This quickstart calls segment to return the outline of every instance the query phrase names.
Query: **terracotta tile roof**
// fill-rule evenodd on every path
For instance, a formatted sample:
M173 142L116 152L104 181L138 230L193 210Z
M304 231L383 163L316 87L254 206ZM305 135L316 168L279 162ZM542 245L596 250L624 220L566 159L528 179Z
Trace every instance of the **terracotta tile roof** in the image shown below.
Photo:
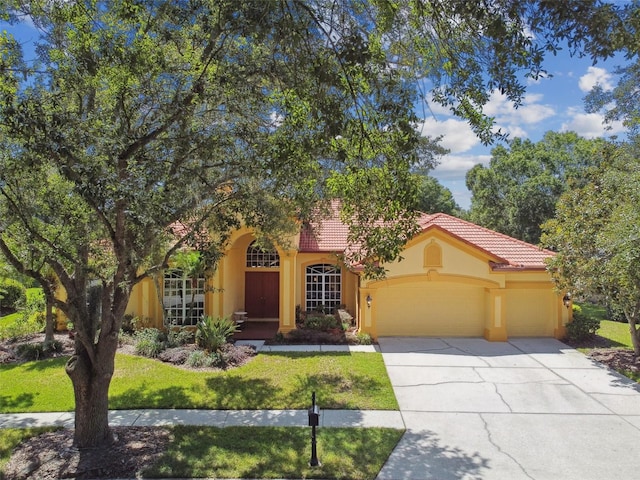
M500 233L443 213L428 215L422 214L418 220L423 232L432 228L437 228L446 232L458 239L483 251L496 260L491 263L493 269L545 269L544 260L553 256L553 252Z
M339 214L339 203L333 202L330 208L329 216L303 225L299 242L299 250L302 252L344 252L348 246L348 226L341 221Z
M544 260L554 255L554 253L525 242L443 213L429 215L421 214L418 220L423 232L435 228L447 233L461 241L484 252L494 260L489 262L494 270L545 269ZM300 236L299 251L304 252L344 252L348 247L348 227L340 220L338 212L339 205L333 203L329 217L304 225Z

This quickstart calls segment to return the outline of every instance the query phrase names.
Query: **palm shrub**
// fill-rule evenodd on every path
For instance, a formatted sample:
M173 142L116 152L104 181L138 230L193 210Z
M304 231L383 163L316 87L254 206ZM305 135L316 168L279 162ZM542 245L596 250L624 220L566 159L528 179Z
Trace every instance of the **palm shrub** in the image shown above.
M201 348L210 352L217 352L228 340L232 335L238 331L238 327L235 322L227 318L219 317L203 316L197 325L196 340L196 344Z

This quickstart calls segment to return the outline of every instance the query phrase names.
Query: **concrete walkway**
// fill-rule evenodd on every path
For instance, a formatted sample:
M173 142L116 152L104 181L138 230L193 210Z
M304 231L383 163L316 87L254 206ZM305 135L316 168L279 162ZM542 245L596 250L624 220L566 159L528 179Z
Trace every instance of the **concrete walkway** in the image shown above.
M427 479L523 479L550 480L573 479L588 480L640 478L635 451L640 441L640 389L639 385L595 363L579 352L554 339L517 339L504 343L493 343L477 338L381 338L380 346L400 407L407 431L379 474L378 480Z
M185 425L222 427L241 426L308 427L308 410L218 410L158 409L156 410L115 410L109 412L109 424L113 426L152 426ZM401 414L397 411L367 410L321 410L320 427L383 427L405 429ZM50 412L48 413L20 413L0 415L0 428L20 428L46 426L74 427L74 412Z

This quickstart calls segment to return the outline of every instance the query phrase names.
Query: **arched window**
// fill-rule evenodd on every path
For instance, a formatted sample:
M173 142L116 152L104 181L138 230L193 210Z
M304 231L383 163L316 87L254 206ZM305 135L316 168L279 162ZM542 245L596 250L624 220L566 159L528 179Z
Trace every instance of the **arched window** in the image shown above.
M279 267L279 256L277 252L265 250L258 246L254 240L247 249L246 256L246 266L254 268L267 267Z
M165 321L170 325L181 326L195 326L200 318L204 315L204 304L205 282L204 277L192 278L185 275L183 271L176 269L166 270L164 275L163 302L166 315Z
M321 307L328 313L339 307L342 302L341 295L341 271L339 267L329 264L315 264L307 267L305 283L306 298L305 307L307 311L315 310Z

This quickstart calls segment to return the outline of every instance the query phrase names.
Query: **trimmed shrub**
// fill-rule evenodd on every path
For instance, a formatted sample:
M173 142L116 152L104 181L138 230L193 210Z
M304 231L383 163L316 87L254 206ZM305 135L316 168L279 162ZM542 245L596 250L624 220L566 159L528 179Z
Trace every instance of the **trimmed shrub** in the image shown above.
M239 346L228 343L223 345L218 353L221 366L226 367L232 367L239 366L247 362L248 359L256 355L256 351L254 347L247 345Z
M319 315L315 314L307 317L305 321L305 327L313 330L324 331L336 328L338 328L338 322L334 315Z
M296 329L287 333L283 340L293 343L306 343L311 342L314 338L316 332L306 329Z
M26 289L23 284L16 280L9 278L0 279L0 309L6 309L17 310L22 305L26 304Z
M165 341L166 339L165 335L160 330L153 328L148 328L136 332L134 335L135 341L135 352L139 355L151 358L156 358L166 347Z
M346 338L343 333L338 334L334 334L329 332L323 331L317 331L314 337L313 343L320 344L342 344L346 343Z
M594 335L600 327L600 320L584 315L578 306L578 309L574 308L573 317L573 321L566 326L567 335L566 336L567 340L574 342L579 342L587 339Z
M43 343L44 352L50 354L55 353L59 353L63 351L63 346L61 342L57 340L51 340L53 341L48 341Z
M623 323L627 323L627 319L623 309L614 302L610 301L607 305L607 311L608 319L614 321Z
M45 356L43 343L25 343L27 344L22 344L17 347L17 352L19 356L23 359L27 361L39 360Z

